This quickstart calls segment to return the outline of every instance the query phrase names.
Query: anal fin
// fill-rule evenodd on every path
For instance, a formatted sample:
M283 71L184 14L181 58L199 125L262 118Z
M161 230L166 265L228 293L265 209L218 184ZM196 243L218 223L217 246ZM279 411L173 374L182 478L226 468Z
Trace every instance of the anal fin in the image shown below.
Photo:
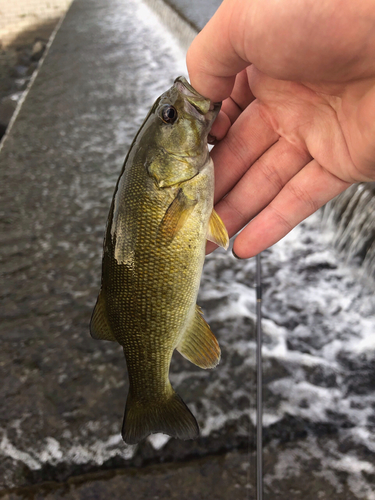
M93 338L96 339L112 341L116 341L109 323L107 314L105 301L104 296L102 290L99 295L91 318L90 325L90 333Z
M228 248L229 244L229 237L225 226L223 222L215 210L213 209L210 217L209 222L207 237L208 240L226 249Z
M196 308L195 315L192 322L188 327L181 342L177 347L177 349L183 356L196 365L204 369L213 368L219 363L221 354L219 345L217 340L206 321L204 320L202 312L198 305Z

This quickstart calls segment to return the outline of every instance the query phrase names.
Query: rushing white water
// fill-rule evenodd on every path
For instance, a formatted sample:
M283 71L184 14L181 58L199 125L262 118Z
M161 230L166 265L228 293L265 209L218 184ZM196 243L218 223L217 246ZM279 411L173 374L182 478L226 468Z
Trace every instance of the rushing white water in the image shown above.
M363 183L352 186L339 196L327 204L324 208L324 221L333 231L332 240L347 261L362 268L363 273L372 276L375 281L375 182L370 183Z
M332 236L322 230L320 215L315 214L301 224L279 243L262 254L264 292L263 296L264 370L264 423L271 428L279 421L280 427L272 432L275 439L269 446L277 453L277 442L282 436L283 423L292 418L302 422L310 437L302 439L289 450L280 453L279 464L271 473L266 474L266 483L272 492L273 483L290 467L285 457L304 453L307 471L317 457L321 468L334 477L344 469L348 475L346 487L357 498L371 498L372 485L368 478L375 473L375 300L372 281L367 281L357 269L345 265L330 244ZM254 363L254 345L250 337L250 329L233 328L233 318L254 317L254 259L247 261L236 261L233 256L218 252L208 257L200 296L203 309L208 309L208 318L212 324L221 323L225 337L218 337L229 359L236 351L245 363ZM242 392L240 382L232 393L232 406L237 406L236 395ZM226 363L227 379L236 378L231 367ZM322 428L327 429L326 440L317 440ZM293 473L297 479L304 469L302 464ZM218 420L223 424L223 416L216 408ZM226 416L231 420L233 411L229 411ZM214 309L209 303L216 300ZM243 365L235 369L241 373Z

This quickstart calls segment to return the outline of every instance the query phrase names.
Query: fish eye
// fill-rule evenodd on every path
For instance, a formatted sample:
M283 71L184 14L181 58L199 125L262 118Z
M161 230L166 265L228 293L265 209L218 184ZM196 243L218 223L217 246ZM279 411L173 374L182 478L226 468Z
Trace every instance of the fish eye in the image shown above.
M171 105L167 105L163 107L161 114L162 119L165 123L172 124L176 121L178 114L176 109Z

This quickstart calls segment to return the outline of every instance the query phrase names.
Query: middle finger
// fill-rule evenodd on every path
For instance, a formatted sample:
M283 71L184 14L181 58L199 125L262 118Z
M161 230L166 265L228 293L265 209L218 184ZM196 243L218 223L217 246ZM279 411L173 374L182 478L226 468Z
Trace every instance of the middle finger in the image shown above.
M284 138L280 138L277 142L262 155L243 176L228 194L214 207L222 219L228 231L229 236L233 236L267 205L272 201L292 177L293 177L312 159L307 151L301 151L290 144ZM208 251L213 250L209 247Z
M229 130L225 138L221 141L212 149L211 154L215 167L215 203L228 193L256 160L271 146L279 139L279 136L267 121L262 118L258 101L254 101L244 111Z

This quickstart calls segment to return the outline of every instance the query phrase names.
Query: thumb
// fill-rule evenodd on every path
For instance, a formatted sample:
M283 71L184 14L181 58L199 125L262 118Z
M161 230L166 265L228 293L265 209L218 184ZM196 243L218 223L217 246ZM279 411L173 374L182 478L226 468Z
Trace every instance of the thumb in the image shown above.
M244 44L239 43L244 34L241 30L246 29L243 21L246 17L245 12L247 2L239 2L235 0L224 0L214 15L193 41L187 53L187 67L192 86L201 94L215 102L223 100L230 96L237 74L250 64L245 55L238 47Z

